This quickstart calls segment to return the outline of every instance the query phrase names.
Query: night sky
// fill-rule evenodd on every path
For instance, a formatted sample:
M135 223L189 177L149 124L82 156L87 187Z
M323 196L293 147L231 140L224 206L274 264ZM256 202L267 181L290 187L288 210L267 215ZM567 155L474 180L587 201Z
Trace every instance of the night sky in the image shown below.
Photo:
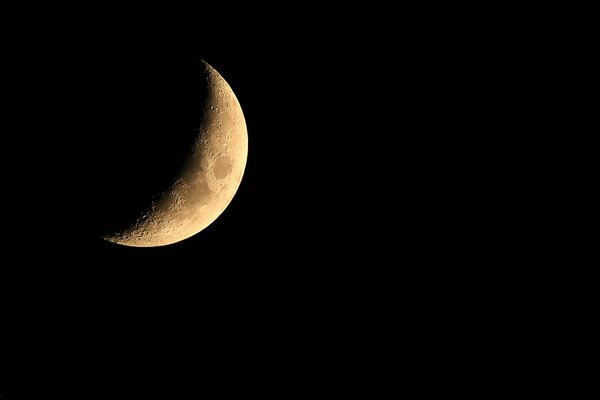
M10 22L7 93L11 96L3 139L7 231L1 266L0 393L2 400L38 398L119 399L335 399L354 395L376 399L543 399L552 394L575 399L598 398L597 372L586 364L595 360L600 296L594 274L597 264L597 135L597 72L590 11L563 6L541 6L542 2L483 1L475 8L426 5L393 7L385 2L258 5L253 2L215 1L186 6L83 6L58 8L52 3L40 3L6 15ZM201 58L225 77L242 105L248 129L249 153L244 178L231 204L213 224L192 238L170 246L144 249L114 245L99 238L100 232L118 224L122 214L137 212L154 190L168 182L201 118L202 86L196 73Z

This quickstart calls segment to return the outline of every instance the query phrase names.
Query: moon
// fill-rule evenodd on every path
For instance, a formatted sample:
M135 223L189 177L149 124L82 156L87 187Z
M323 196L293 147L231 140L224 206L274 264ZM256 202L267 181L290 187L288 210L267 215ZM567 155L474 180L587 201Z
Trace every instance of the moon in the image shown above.
M130 226L120 231L102 236L106 240L120 245L136 247L152 247L163 246L179 242L192 236L203 230L217 219L231 202L240 185L246 165L248 150L248 139L246 123L240 104L230 86L218 72L203 60L201 64L206 78L206 99L199 128L193 144L186 159L182 161L182 167L173 180L170 186L153 198L149 209L140 212L140 217Z

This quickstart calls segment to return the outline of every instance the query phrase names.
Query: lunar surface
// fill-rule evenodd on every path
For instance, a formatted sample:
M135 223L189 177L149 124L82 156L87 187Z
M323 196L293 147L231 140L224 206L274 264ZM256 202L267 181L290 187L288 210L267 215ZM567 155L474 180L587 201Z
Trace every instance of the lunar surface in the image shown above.
M246 124L239 102L229 85L218 72L205 62L202 62L206 75L207 97L197 137L179 174L168 188L153 199L149 209L142 213L133 225L119 232L103 237L108 241L122 245L138 247L151 247L169 245L193 236L204 229L217 219L230 203L240 185L246 164L248 148L248 140Z

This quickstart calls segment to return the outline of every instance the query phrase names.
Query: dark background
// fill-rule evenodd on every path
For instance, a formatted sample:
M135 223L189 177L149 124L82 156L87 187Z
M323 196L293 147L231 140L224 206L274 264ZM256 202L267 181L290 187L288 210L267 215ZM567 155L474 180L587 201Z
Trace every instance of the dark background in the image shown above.
M597 266L596 244L597 122L593 28L590 10L531 2L486 1L475 7L428 6L392 8L381 2L331 4L257 5L252 2L198 2L190 7L57 6L44 2L7 14L10 24L7 91L11 97L4 140L8 232L2 264L2 371L0 393L6 398L148 399L331 399L356 394L380 399L481 398L542 399L552 394L566 398L593 399L599 390L594 367L597 316L600 298L593 275ZM244 179L232 203L216 222L192 238L170 246L146 249L117 246L97 238L98 232L117 222L120 211L136 211L154 185L161 186L180 159L181 139L198 127L202 87L196 74L198 58L206 60L228 81L241 103L248 126L249 154Z

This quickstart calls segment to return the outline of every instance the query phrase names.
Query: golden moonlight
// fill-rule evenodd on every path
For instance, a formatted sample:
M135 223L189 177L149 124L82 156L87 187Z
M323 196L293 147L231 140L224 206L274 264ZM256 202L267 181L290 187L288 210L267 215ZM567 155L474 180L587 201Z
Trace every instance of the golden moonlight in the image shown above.
M124 230L104 237L108 241L122 245L138 247L151 247L169 245L193 236L215 221L230 203L240 185L246 164L248 148L248 140L246 124L239 102L229 85L218 72L205 62L202 63L207 76L207 99L197 137L189 155L179 174L170 186L153 201L151 207L130 227Z

